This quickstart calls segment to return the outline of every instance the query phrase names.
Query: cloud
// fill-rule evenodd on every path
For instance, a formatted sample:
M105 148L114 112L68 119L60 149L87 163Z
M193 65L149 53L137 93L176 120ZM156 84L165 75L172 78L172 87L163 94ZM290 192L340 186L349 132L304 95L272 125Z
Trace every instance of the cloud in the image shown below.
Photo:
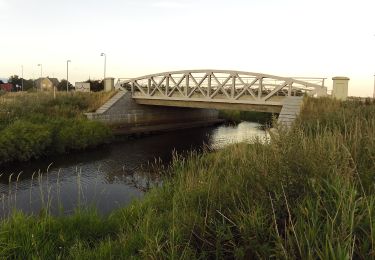
M168 1L161 1L154 3L153 6L163 8L174 8L172 9L179 8L185 8L189 6L187 3L176 2Z

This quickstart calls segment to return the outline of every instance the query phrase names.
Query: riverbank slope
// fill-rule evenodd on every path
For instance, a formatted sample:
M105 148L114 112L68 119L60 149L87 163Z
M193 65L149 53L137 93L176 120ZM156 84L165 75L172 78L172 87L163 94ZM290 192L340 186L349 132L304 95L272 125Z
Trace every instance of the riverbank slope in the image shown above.
M163 186L150 191L142 201L138 201L107 216L100 216L93 210L78 210L73 216L51 216L46 211L37 216L27 216L16 212L0 222L0 257L5 258L72 258L87 259L176 258L191 259L200 258L262 258L303 259L308 258L333 259L354 258L367 259L375 257L375 189L373 182L375 175L375 105L374 101L362 102L342 102L326 98L305 100L303 110L294 127L288 132L279 128L278 135L273 137L272 142L257 140L250 144L245 143L234 145L212 153L193 154L188 158L176 157L170 169L159 171L166 176Z

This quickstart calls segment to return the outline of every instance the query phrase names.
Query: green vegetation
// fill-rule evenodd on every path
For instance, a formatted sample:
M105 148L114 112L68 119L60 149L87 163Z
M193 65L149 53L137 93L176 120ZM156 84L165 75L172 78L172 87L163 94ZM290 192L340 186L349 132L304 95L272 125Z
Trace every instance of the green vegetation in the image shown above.
M76 88L69 82L66 81L68 80L62 79L63 80L59 81L58 85L56 87L57 90L60 91L66 91L66 87L68 83L68 87L69 91L73 90Z
M53 93L40 93L8 93L0 97L0 163L20 160L24 161L46 155L58 153L64 153L70 150L76 150L83 149L107 142L111 137L111 130L107 127L100 123L87 120L83 113L93 111L110 98L113 93L57 93L56 98L53 98Z
M33 91L35 88L34 84L34 80L32 79L23 79L23 83L24 91ZM17 75L13 75L9 77L8 82L12 84L15 90L16 85L21 86L22 86L22 77L20 77Z
M266 124L271 125L274 114L264 112L248 111L227 110L220 110L219 113L219 118L221 118L234 123L238 123L242 121L248 121L257 122L262 124Z
M327 99L306 99L303 111L294 128L288 132L280 128L272 137L272 141L256 140L250 144L237 144L213 153L193 154L187 159L176 157L172 166L164 173L168 176L161 187L152 189L142 201L138 201L107 216L99 216L93 211L78 210L72 217L54 216L44 213L39 216L27 216L16 212L0 222L0 257L18 259L36 258L41 259L59 258L80 259L127 259L131 257L159 259L169 258L198 259L229 258L332 259L375 259L375 187L373 183L375 173L375 102L343 102Z

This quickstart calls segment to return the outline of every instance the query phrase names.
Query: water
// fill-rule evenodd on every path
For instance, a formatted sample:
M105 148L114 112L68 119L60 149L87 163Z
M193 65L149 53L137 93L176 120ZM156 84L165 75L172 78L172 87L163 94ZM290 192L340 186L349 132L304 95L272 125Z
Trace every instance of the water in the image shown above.
M95 206L100 213L106 214L119 207L125 206L135 199L140 199L149 187L160 185L160 177L149 168L155 161L165 166L170 163L173 152L183 154L192 150L201 151L204 146L213 149L220 149L229 144L245 141L249 141L253 138L258 136L264 138L266 134L257 123L243 122L235 126L220 125L220 126L182 130L118 142L89 151L79 152L41 160L4 166L0 170L0 212L3 216L7 214L15 207L27 213L37 213L48 206L53 214L61 213L69 214L78 206Z

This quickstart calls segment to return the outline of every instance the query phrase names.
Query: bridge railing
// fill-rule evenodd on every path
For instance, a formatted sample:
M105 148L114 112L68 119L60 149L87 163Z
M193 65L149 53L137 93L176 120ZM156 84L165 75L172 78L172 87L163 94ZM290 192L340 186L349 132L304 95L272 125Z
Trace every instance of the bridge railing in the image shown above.
M291 78L299 80L310 83L317 85L321 85L319 86L325 87L325 83L327 78L313 77L293 77Z
M228 100L242 102L258 102L262 103L274 100L281 96L300 96L305 94L314 95L325 95L326 89L324 86L325 78L314 78L300 77L288 78L265 74L235 71L213 70L194 70L190 71L179 71L159 73L131 79L119 79L116 85L132 92L133 98L172 99L176 100L203 99Z

